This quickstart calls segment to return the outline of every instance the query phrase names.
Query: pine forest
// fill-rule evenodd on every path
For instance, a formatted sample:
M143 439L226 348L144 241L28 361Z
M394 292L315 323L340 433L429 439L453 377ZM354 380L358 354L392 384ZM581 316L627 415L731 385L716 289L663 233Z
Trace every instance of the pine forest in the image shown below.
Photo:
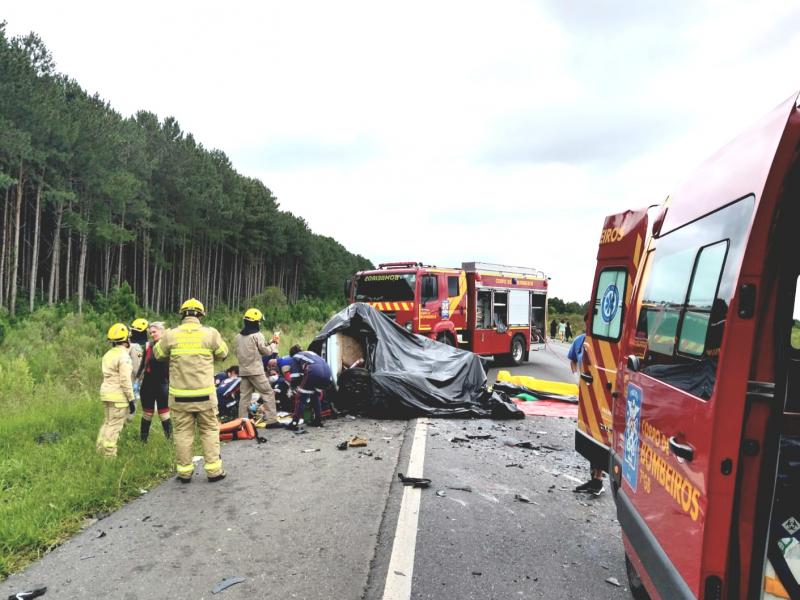
M0 234L0 307L12 314L67 300L76 302L78 310L97 296L127 283L141 305L156 312L171 311L186 297L197 296L209 305L238 306L268 286L280 287L292 302L304 296L331 297L341 294L345 277L371 265L365 258L352 254L334 239L314 234L302 218L280 209L276 197L261 181L239 174L223 151L206 149L172 117L162 119L144 110L125 118L98 95L90 95L73 79L56 71L53 58L37 34L9 38L0 22Z

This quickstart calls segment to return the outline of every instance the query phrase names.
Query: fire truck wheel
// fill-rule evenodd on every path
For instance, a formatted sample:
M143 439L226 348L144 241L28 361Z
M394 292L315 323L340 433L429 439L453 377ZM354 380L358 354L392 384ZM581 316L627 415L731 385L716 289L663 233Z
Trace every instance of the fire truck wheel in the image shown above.
M632 596L636 600L650 600L650 597L645 588L640 577L626 553L625 560L627 575Z
M512 340L511 345L510 360L514 366L518 366L523 362L525 355L525 340L523 336L516 335Z
M451 334L447 332L441 332L437 337L437 341L446 345L453 347L455 347L455 343L453 339Z

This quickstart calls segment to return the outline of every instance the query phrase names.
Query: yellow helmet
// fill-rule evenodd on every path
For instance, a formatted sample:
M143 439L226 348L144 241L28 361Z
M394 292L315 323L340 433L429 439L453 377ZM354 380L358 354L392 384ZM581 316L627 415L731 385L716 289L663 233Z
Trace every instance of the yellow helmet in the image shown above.
M179 312L182 314L188 312L193 312L197 313L201 315L205 315L205 311L204 306L200 301L194 298L190 298L183 303L180 308Z
M256 322L260 322L263 318L263 314L259 309L255 308L249 308L244 314L244 320Z
M128 340L129 334L129 329L125 324L121 323L114 323L109 329L107 333L107 337L108 341L115 342L123 342Z
M131 327L132 330L140 332L144 332L148 329L149 324L147 320L143 318L137 318L132 322Z

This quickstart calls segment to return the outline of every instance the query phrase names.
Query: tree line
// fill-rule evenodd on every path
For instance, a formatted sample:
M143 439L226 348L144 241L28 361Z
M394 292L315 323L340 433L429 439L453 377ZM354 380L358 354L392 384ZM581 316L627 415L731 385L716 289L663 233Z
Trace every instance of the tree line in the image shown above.
M52 56L36 33L9 38L4 21L0 26L0 197L4 201L0 216L0 308L13 313L36 304L76 299L79 311L87 300L127 282L142 306L156 311L171 310L184 298L195 295L210 305L237 306L270 285L282 289L291 302L303 296L331 297L341 293L344 279L355 271L373 266L367 259L351 253L332 238L314 234L302 218L280 209L276 197L261 181L238 174L223 151L206 149L171 116L161 120L154 114L143 110L124 118L97 94L91 96L73 79L56 71Z

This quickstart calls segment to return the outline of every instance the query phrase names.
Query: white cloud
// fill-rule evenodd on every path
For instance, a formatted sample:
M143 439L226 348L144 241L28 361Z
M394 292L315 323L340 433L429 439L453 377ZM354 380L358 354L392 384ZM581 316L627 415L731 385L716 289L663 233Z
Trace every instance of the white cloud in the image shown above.
M338 238L345 246L376 261L409 258L444 265L475 259L538 267L552 275L552 293L573 300L588 299L598 236L605 214L660 202L697 163L792 92L793 59L800 50L800 11L787 2L681 2L659 5L601 2L577 5L553 2L370 2L154 3L15 3L4 10L12 34L36 30L54 54L59 67L127 115L141 108L174 117L204 145L223 149L242 172L262 178L286 208L305 217L313 229Z

